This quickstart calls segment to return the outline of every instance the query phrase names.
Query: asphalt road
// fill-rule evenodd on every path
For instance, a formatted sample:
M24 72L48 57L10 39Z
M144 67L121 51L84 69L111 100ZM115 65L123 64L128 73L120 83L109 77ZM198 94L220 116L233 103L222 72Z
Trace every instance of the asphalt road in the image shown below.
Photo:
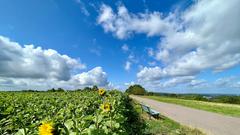
M130 97L140 102L145 104L158 111L163 115L171 119L189 127L196 128L200 130L209 135L240 135L240 118L232 117L210 112L194 109L187 107L182 106L173 104L160 102L155 100L145 98L131 95Z

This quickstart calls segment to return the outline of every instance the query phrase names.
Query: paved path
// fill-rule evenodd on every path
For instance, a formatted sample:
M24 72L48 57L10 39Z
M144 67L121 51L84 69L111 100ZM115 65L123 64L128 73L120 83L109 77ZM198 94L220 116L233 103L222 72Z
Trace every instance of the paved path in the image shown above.
M178 105L167 103L160 102L155 100L145 98L137 96L133 96L131 95L130 97L138 101L150 106L152 108L160 112L161 114L182 124L193 128L197 128L209 135L240 135L240 118L238 118L227 116L222 115L210 112L194 109Z

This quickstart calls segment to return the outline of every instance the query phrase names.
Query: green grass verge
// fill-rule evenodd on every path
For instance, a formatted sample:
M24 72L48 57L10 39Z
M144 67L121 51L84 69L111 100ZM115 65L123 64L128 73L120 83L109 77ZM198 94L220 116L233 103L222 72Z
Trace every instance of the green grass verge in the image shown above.
M162 116L161 117L160 119L155 119L153 118L149 119L148 113L142 112L140 105L137 105L135 101L134 107L138 113L139 113L141 118L146 124L146 129L144 133L146 135L204 135L202 132L197 129L194 129L181 125L178 123L166 117Z
M240 105L231 104L219 103L208 102L192 100L188 100L173 98L164 97L160 96L143 96L143 97L152 99L163 102L171 103L176 104L193 108L208 111L213 112L230 116L239 117L240 117Z

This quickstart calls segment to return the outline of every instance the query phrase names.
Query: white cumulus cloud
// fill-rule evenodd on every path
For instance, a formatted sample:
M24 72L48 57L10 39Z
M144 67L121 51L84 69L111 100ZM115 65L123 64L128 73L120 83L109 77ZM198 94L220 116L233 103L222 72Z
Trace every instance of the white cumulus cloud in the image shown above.
M93 85L104 86L108 85L107 74L103 71L102 67L95 67L95 68L87 72L84 72L80 74L75 75L72 79L77 82L77 84L81 85L82 86L89 86Z
M60 80L69 80L71 75L71 70L76 69L84 69L86 66L79 61L81 60L73 59L66 55L62 55L60 54L56 51L52 49L49 49L45 50L40 47L34 47L34 45L26 45L22 46L16 42L11 41L10 39L2 36L0 36L0 76L3 77L27 78L54 78Z
M73 89L80 88L87 86L97 85L102 87L106 87L111 86L107 79L107 75L101 67L96 67L91 70L86 72L78 73L80 69L82 70L86 68L85 64L81 63L80 59L75 59L70 57L66 55L63 55L52 49L44 49L40 47L36 47L33 45L23 45L23 46L16 42L12 41L8 38L0 36L0 89L5 90L34 89L45 90L45 89L62 87L63 88Z
M162 41L158 44L159 49L157 52L156 58L167 66L160 68L146 68L138 73L138 77L141 79L147 78L151 78L151 74L157 73L155 78L160 79L163 77L176 76L184 76L195 75L206 69L211 69L215 72L219 72L237 65L240 63L240 39L238 35L240 35L240 27L238 24L240 23L240 19L237 14L240 13L240 9L235 6L239 4L239 1L232 0L227 3L220 1L209 1L203 0L196 3L189 9L187 9L182 15L183 21L180 25L186 29L180 31L166 34Z
M127 8L124 5L118 6L118 12L114 13L111 7L107 5L103 4L100 9L100 12L97 20L98 24L102 25L102 28L103 26L105 32L112 32L117 38L122 39L129 37L131 34L138 33L145 33L149 36L159 35L163 35L165 33L171 32L175 26L172 21L173 16L169 16L165 18L164 18L162 14L158 12L154 12L150 14L148 13L133 14L128 12Z
M193 2L193 5L182 11L177 11L171 12L167 15L163 15L163 13L157 11L153 12L148 12L133 14L135 13L130 13L124 5L119 5L116 14L111 7L106 5L102 5L101 8L98 19L98 24L102 26L105 32L110 32L119 39L129 38L135 34L142 33L148 36L159 36L160 40L159 44L157 46L157 50L148 49L148 55L158 60L158 66L152 67L143 67L137 74L138 81L143 83L150 82L154 84L163 84L163 80L181 80L182 77L195 76L205 70L209 70L215 72L220 72L233 67L239 65L240 61L240 16L239 18L240 9L238 6L240 2L239 0L231 0L227 2L220 0L201 0ZM194 85L202 83L200 80L190 82Z

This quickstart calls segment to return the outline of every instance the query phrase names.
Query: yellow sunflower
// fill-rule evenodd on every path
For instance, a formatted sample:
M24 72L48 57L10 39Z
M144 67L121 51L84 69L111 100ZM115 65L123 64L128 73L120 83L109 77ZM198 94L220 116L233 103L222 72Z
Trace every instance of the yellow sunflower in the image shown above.
M99 89L98 91L99 95L103 96L106 92L104 89Z
M107 112L109 112L111 110L111 106L110 103L105 103L103 104L102 104L100 108L104 111Z
M39 135L53 135L53 129L54 131L53 125L50 121L50 123L42 122L44 123L40 126L39 127Z

